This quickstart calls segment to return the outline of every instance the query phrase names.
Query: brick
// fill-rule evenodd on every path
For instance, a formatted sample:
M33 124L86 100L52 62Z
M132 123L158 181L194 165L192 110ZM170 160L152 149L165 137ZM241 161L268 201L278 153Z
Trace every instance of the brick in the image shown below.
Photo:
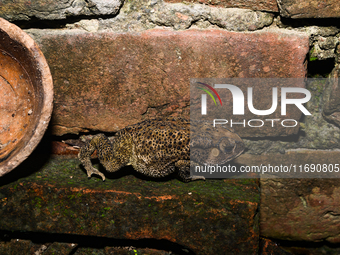
M284 240L302 241L319 242L325 240L331 243L340 243L340 235L338 218L339 210L338 205L340 201L340 188L338 183L338 179L280 179L273 180L269 179L261 180L261 210L260 214L261 222L261 235L272 238Z
M325 1L315 0L278 0L279 10L280 8L280 13L283 17L296 18L340 18L340 6L338 0L329 0Z
M274 176L267 176L270 178L261 178L260 182L261 190L261 197L260 218L261 236L281 240L314 242L327 241L331 243L340 243L340 224L338 219L340 198L340 187L338 178L333 178L328 174L328 178L309 178L298 179L292 175L291 178L271 178ZM288 165L322 164L331 165L339 164L340 160L340 151L304 150L292 151L283 155L270 154L266 155L242 155L234 161L238 164L251 165L270 164L273 166ZM336 175L332 175L332 177L339 177L339 174Z
M75 16L84 15L88 16L97 15L112 15L118 13L123 1L118 0L96 0L84 1L86 0L74 1L68 0L64 1L42 0L29 1L27 0L19 0L13 1L5 0L0 2L0 17L10 21L21 20L30 20L32 17L44 20L45 19L56 20L61 19L65 19L69 16Z
M79 152L80 151L72 146L70 146L63 142L53 141L51 144L51 152L52 154L61 155L71 155L75 156L78 155Z
M337 64L336 66L331 73L331 77L328 81L328 90L326 90L325 97L325 105L322 113L324 118L328 121L332 123L337 125L339 128L340 124L340 107L339 103L340 93L339 80L340 72L340 68Z
M251 1L239 0L235 1L229 0L221 0L223 1L215 0L212 1L208 0L191 0L187 1L181 0L165 0L165 2L174 3L183 2L198 3L227 8L244 8L253 10L264 11L277 12L279 11L278 6L276 0L267 0L263 1L249 0Z
M196 254L217 254L222 251L232 254L254 254L258 251L259 233L257 212L259 199L258 187L255 180L213 180L184 183L177 180L158 181L147 179L140 179L133 175L121 177L124 172L113 174L104 182L99 179L93 178L89 179L79 166L79 160L59 157L51 160L43 167L39 169L29 176L0 187L0 214L7 217L0 217L0 229L10 231L68 234L105 237L119 239L163 239L174 243L192 251ZM36 162L36 158L31 157L16 169L16 173L27 173L27 168ZM1 180L6 183L6 178Z
M277 29L251 33L241 33L218 30L197 30L175 31L154 29L138 33L113 33L109 32L95 33L73 32L51 32L31 31L48 61L54 81L55 96L52 120L53 133L57 135L92 130L114 132L128 125L139 122L146 118L151 118L164 115L189 117L189 79L196 77L245 77L249 78L282 77L306 77L305 57L308 51L308 36L294 32L284 33ZM245 130L243 136L251 136L251 130Z

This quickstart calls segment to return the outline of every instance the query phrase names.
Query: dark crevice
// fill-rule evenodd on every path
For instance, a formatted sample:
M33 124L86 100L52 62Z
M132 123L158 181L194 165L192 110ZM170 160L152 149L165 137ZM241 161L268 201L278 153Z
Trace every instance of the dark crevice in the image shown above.
M94 130L90 130L87 132L81 132L78 134L65 134L61 136L57 136L55 135L51 136L51 140L53 141L57 141L74 140L78 139L82 136L89 136L89 135L93 136L99 134L103 134L108 137L111 137L115 135L117 133L115 132L109 132Z
M280 18L282 25L291 27L296 28L300 28L306 26L310 26L329 27L333 27L337 26L334 24L339 24L340 19L338 18L306 18L296 19L280 17ZM338 26L339 27L340 29L340 26Z
M340 252L340 245L338 244L330 243L326 241L315 242L301 241L290 241L275 239L270 238L270 240L274 242L281 248L287 251L297 255L308 254L318 254L318 249L321 255L322 254L326 254L324 251L321 253L321 249L325 249L329 251L327 254L338 254L340 254L335 252Z
M13 182L21 178L24 178L36 172L48 161L51 156L51 148L50 137L46 136L45 135L37 147L26 160L25 160L17 167L12 170L11 171L0 178L0 187L12 182Z
M94 19L104 19L102 20L115 18L119 13L119 11L117 14L111 15L88 15L70 16L65 19L53 20L46 20L40 19L36 17L30 17L30 20L23 20L11 21L12 23L16 25L22 29L33 29L31 28L40 29L59 29L66 28L66 25L75 23L85 19L85 20Z
M308 74L307 72L307 77L312 78L327 78L334 68L335 66L335 59L333 58L328 58L330 59L323 60L309 61L307 66Z
M39 244L51 243L55 242L62 243L78 244L77 249L82 248L104 249L106 247L125 247L146 248L167 251L174 255L196 255L193 251L186 247L170 241L163 239L141 239L137 240L125 239L118 239L103 237L66 234L38 233L40 232L26 232L12 231L0 230L0 241L9 241L13 239L28 240L32 241L32 243Z

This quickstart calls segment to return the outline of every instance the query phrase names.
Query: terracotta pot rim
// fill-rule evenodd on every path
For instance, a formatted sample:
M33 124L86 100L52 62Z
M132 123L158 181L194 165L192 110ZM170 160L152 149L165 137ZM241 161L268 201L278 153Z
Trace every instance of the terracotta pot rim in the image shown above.
M31 37L15 25L1 18L0 19L0 29L6 33L12 40L24 46L28 50L28 54L33 58L41 76L41 82L43 98L41 104L39 120L29 140L21 149L8 159L0 166L0 176L1 176L9 172L16 167L29 156L36 147L42 138L47 128L51 117L53 106L53 82L49 67L45 58L38 46Z

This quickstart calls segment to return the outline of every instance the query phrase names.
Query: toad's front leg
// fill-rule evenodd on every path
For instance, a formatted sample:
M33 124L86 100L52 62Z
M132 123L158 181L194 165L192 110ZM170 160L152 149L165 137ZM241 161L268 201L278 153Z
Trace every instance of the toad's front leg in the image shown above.
M98 174L105 182L105 177L103 173L101 173L98 169L94 168L91 162L91 155L97 148L99 160L108 171L113 172L118 170L122 166L114 158L113 148L111 143L109 139L103 134L98 134L92 138L90 142L83 147L81 149L78 155L79 160L80 160L87 172L88 177L90 178L92 174Z

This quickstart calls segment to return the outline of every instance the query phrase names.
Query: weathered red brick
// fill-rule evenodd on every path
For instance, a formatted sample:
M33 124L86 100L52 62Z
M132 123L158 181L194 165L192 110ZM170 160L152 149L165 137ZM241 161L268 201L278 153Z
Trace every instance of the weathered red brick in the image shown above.
M53 133L59 135L89 130L113 132L147 118L168 115L189 117L189 78L202 77L206 78L245 77L249 78L302 77L306 76L305 58L308 51L308 37L304 34L292 32L286 33L276 30L271 30L249 33L241 33L218 30L191 30L181 31L159 30L150 30L138 33L103 33L65 32L43 33L35 37L48 61L54 79L55 91L54 111L52 119ZM242 130L242 136L252 136L253 129ZM282 134L282 130L271 130L271 135Z
M339 206L340 198L339 172L335 175L328 174L328 179L316 179L308 178L300 179L294 178L294 174L291 175L292 178L261 178L261 190L260 225L261 232L261 236L280 240L303 241L319 242L325 240L332 243L340 243L340 224L338 219L340 212ZM321 165L325 164L328 167L333 167L333 173L335 170L335 163L339 166L340 158L340 151L302 150L297 151L291 151L283 155L270 154L266 155L242 155L234 161L236 163L246 165L269 165L274 166L287 165L285 166L295 165L304 167L308 164Z
M29 20L33 17L43 20L44 19L56 20L61 19L65 19L70 16L91 15L112 15L116 14L119 10L122 3L121 1L113 1L109 0L101 1L91 1L91 5L86 1L82 0L75 2L68 0L64 1L42 0L28 1L30 0L18 0L14 1L0 1L0 16L10 21L19 20Z
M74 155L74 156L78 155L79 152L80 151L72 146L67 145L66 143L55 141L54 140L51 144L51 152L52 154L61 155Z
M278 0L279 7L281 15L285 17L296 18L340 18L340 6L338 0L329 0L325 1L317 0Z

